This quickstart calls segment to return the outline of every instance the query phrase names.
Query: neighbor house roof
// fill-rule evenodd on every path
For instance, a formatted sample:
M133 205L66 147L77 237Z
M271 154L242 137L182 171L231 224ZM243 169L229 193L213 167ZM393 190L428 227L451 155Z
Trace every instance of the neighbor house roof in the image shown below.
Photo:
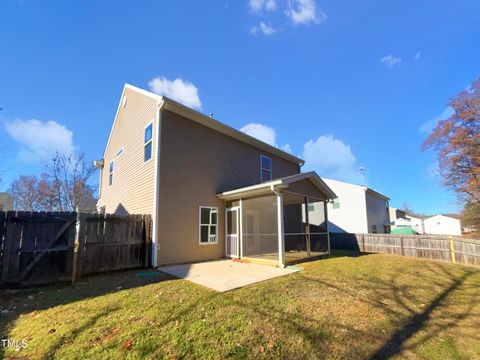
M335 182L345 184L353 187L357 187L362 189L366 192L370 192L369 193L382 198L386 200L390 200L390 198L386 196L381 193L363 185L358 185L337 180L325 178L323 178L325 181L330 182Z
M287 189L290 185L306 179L310 180L325 196L325 199L333 199L337 197L336 195L320 177L313 171L312 172L302 173L284 177L245 187L217 194L218 197L225 200L230 200L237 199L241 197L247 197L259 195L274 191L272 189L278 190Z
M200 124L226 135L248 144L257 148L275 155L279 157L298 164L300 165L304 164L304 160L301 159L275 147L246 134L210 117L179 103L167 97L158 95L148 91L129 84L125 84L117 111L117 115L120 108L120 104L126 88L137 92L156 100L159 107L159 109L165 109L185 117ZM112 132L115 125L115 121L112 127ZM116 121L117 116L116 114L115 119Z

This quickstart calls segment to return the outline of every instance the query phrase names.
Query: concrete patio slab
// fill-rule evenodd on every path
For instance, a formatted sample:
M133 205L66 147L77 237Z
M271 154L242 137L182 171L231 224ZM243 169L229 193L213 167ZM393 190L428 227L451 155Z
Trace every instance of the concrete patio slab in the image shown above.
M300 268L288 267L283 269L272 266L238 262L230 260L220 260L207 262L160 267L158 270L180 278L188 280L200 285L222 292L238 288L270 279L290 274L300 270Z

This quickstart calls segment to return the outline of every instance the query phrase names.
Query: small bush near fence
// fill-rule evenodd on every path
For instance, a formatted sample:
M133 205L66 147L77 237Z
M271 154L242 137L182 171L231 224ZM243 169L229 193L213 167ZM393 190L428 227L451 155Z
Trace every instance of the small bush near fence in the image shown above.
M126 216L66 213L22 212L0 212L0 285L36 285L76 279L83 275L150 266L151 242L151 215L130 215Z
M456 236L428 235L404 235L382 234L363 234L341 233L330 233L331 248L336 249L350 250L362 252L382 253L407 256L427 259L438 260L474 266L480 266L480 240L468 239Z

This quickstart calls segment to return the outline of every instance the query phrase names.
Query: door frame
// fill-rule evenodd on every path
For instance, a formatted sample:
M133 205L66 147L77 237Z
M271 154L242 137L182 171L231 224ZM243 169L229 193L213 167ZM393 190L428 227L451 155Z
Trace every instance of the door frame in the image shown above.
M240 214L240 206L233 206L235 207L226 208L225 211L225 257L234 258L240 258L241 256L240 250L241 234L241 228L240 223L241 219ZM236 225L237 243L237 247L236 251L237 255L235 256L232 255L227 253L228 233L228 214L229 210L231 212L236 212Z

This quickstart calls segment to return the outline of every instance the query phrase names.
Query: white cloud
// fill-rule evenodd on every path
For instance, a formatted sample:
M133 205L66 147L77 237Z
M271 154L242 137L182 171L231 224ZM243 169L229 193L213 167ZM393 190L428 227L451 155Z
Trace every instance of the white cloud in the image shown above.
M259 33L260 32L267 36L275 34L277 31L277 30L270 26L266 24L262 21L263 22L260 22L258 26L255 26L251 28L250 33L253 35L255 35Z
M271 11L275 11L277 8L277 4L275 0L249 0L249 5L250 9L254 12L261 12L262 10Z
M357 183L362 182L362 177L358 169L358 165L349 145L345 144L342 140L334 138L332 135L323 135L314 140L309 140L304 144L303 153L303 158L305 161L304 170L314 170L322 177Z
M416 60L420 59L421 55L421 53L419 50L415 55L415 60Z
M74 154L75 148L73 141L73 132L65 126L54 121L48 121L44 122L36 119L24 120L17 119L11 122L5 123L5 129L8 134L22 146L18 154L19 159L24 162L33 163L49 160L57 151L62 154L69 155Z
M256 123L250 123L245 126L239 130L266 143L273 146L276 146L276 134L275 129L262 124Z
M402 59L399 57L394 56L389 54L389 55L384 56L380 61L382 63L391 68L392 67L401 63Z
M315 0L288 0L288 8L285 12L286 16L290 18L294 25L315 23L319 24L326 21L327 17L326 13L319 9L317 9L317 5Z
M250 123L245 126L239 130L253 137L270 145L278 148L278 145L276 143L276 133L275 129L262 124L256 123ZM289 143L287 143L279 147L282 150L291 154L293 154L292 148Z
M148 85L151 91L159 95L168 97L185 105L192 108L198 109L202 109L202 104L199 97L197 87L193 84L180 78L176 78L175 80L170 80L164 77L156 77L151 80Z
M284 151L291 154L293 153L293 151L289 143L285 143L287 144L282 145L280 148Z
M442 113L427 121L422 124L419 129L419 132L425 134L429 134L435 127L439 121L444 120L450 117L454 114L454 109L449 106L447 107L446 107Z

